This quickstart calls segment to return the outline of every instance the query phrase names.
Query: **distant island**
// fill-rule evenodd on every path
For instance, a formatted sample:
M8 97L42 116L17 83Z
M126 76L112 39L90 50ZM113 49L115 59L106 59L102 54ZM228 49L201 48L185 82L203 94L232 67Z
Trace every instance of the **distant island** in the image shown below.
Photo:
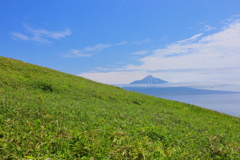
M149 75L141 80L137 80L133 82L129 83L132 84L161 84L168 83L168 82L158 78L156 78L150 75Z
M240 92L225 91L213 90L201 89L193 88L185 86L186 87L181 86L173 87L162 87L158 84L164 84L168 83L168 82L158 78L156 78L150 75L149 75L141 80L138 80L134 81L127 85L122 86L122 88L127 90L141 93L148 95L154 96L158 97L164 95L197 95L216 94L233 94L238 93Z

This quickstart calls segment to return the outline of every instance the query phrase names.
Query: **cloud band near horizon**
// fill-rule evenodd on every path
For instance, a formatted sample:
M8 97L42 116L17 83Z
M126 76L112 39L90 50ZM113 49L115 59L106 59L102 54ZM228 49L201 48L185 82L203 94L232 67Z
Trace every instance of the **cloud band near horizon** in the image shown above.
M187 39L172 43L163 48L157 49L146 55L143 51L136 52L135 55L142 56L136 60L141 63L138 65L129 64L119 68L111 69L107 72L98 71L98 70L88 73L81 73L80 76L104 83L111 84L118 84L129 83L134 80L138 79L150 74L163 79L174 82L198 82L207 80L213 82L225 81L232 82L239 82L240 78L240 20L238 19L226 25L216 32L206 35L206 33L199 33Z

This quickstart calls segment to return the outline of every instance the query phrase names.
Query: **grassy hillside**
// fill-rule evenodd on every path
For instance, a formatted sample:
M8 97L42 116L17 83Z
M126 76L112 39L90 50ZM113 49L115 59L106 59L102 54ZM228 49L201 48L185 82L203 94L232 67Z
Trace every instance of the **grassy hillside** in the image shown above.
M9 159L85 159L97 160L100 159L240 159L240 118L230 116L191 105L158 98L127 91L117 87L101 84L79 77L63 73L46 68L11 59L0 57L0 157L5 160Z

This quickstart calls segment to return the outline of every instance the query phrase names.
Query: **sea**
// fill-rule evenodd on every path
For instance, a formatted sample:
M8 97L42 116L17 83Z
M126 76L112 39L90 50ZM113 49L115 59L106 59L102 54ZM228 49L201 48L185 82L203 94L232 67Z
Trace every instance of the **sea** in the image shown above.
M213 110L230 115L240 117L240 94L206 94L204 95L162 95L158 96L158 97L171 100L178 101L182 102L199 106L205 108Z

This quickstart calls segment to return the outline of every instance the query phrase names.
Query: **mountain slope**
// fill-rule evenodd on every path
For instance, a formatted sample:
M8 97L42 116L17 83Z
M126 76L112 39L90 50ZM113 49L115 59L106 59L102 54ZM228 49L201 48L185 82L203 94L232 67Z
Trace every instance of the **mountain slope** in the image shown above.
M240 159L240 118L230 116L198 107L182 103L162 99L127 91L117 87L101 84L79 77L63 73L46 68L3 57L0 57L0 155L1 159Z
M160 84L169 83L166 81L162 80L158 78L156 78L150 75L148 75L148 76L144 78L141 80L137 80L133 82L129 83L132 84Z

